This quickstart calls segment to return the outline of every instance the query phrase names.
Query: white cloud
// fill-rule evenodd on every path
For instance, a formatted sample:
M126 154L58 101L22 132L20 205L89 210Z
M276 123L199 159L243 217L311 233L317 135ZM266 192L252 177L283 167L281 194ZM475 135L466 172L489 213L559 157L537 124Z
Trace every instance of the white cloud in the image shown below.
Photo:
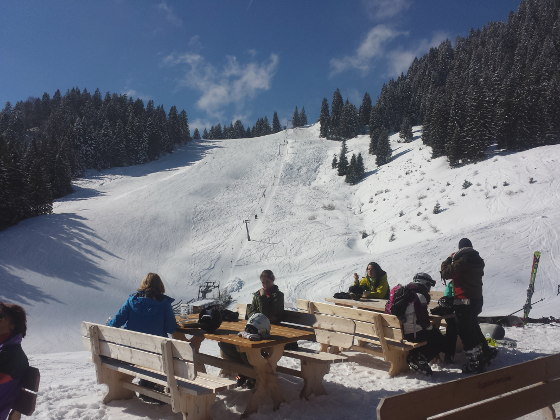
M210 63L201 54L186 53L182 54L171 54L163 59L163 65L174 66L180 65L185 66L185 73L179 81L179 86L191 88L199 92L200 96L196 103L198 108L215 118L223 118L224 107L234 104L238 113L242 112L243 107L247 100L254 98L259 93L270 89L272 79L278 66L279 58L276 54L271 54L268 60L262 62L252 61L244 64L239 62L235 56L226 56L226 63L221 70Z
M200 36L199 35L195 35L191 37L188 42L188 47L192 50L196 49L200 49L202 45L200 40Z
M410 7L411 3L411 0L362 0L368 14L372 19L379 20L390 18L395 16L399 14Z
M384 52L385 44L389 41L399 36L408 34L407 32L397 31L385 25L381 24L372 28L368 33L353 55L347 56L340 58L334 58L330 60L330 65L331 69L330 76L332 76L347 70L354 69L360 70L364 73L368 72L371 66L372 59L383 56Z
M166 20L176 26L182 26L183 22L183 21L176 13L171 6L168 5L166 1L161 1L156 7L164 16Z
M126 95L129 97L142 99L143 101L147 101L151 99L152 99L152 97L148 95L142 94L136 90L134 89L129 88L125 88L121 93Z
M442 32L437 32L432 35L432 38L420 40L417 45L409 49L400 49L391 51L387 54L388 66L388 75L392 77L397 77L402 73L406 72L413 61L415 57L423 56L430 48L438 45L446 39L449 38L449 34Z

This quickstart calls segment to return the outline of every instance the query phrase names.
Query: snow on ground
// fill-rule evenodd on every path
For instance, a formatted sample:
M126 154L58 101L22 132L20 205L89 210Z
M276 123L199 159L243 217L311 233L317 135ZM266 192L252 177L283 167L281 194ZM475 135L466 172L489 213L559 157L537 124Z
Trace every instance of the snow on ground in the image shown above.
M187 301L195 296L202 281L218 281L228 286L237 302L247 302L259 285L258 274L264 269L273 269L288 306L294 306L297 298L320 300L350 286L353 272L363 273L368 262L377 261L387 271L390 284L409 282L416 271L425 271L437 278L440 262L455 250L459 239L467 235L486 261L484 315L506 315L524 306L533 250L543 251L533 300L546 299L533 308L531 316L560 316L560 297L556 296L560 263L559 146L547 146L512 154L495 153L481 163L450 169L445 158L431 159L431 150L422 143L418 126L414 142L398 143L392 135L393 161L377 169L374 156L367 155L369 138L363 135L348 141L349 154L362 152L368 177L355 186L348 186L331 167L332 156L339 153L340 143L319 138L317 125L258 138L194 142L167 156L145 165L92 172L75 183L75 192L55 203L53 214L30 219L0 233L0 299L22 304L29 313L29 332L23 347L46 372L76 372L46 381L54 392L43 396L37 416L48 416L49 404L61 411L55 418L81 418L110 417L115 406L99 407L99 387L93 385L93 373L84 353L47 354L43 353L83 351L78 331L81 320L103 322L115 312L148 271L160 273L170 296ZM386 372L351 364L334 367L330 377L330 396L318 398L313 409L327 416L344 413L341 401L354 413L372 413L380 396L427 384L424 380L409 376L379 383ZM527 354L558 350L545 345L548 327L534 330L535 340L527 340ZM292 409L307 407L305 402L295 401L275 415L289 417ZM224 411L235 411L236 399L243 400L242 392L226 398ZM121 411L139 414L144 407L132 402ZM78 396L81 389L96 389L96 396ZM247 241L243 220L249 220L251 242ZM60 400L58 389L76 397ZM443 211L437 215L432 212L438 201ZM473 185L463 189L465 179Z
M330 419L337 420L341 418L361 420L367 418L375 418L375 410L381 398L423 387L464 377L459 371L459 365L435 366L433 378L411 373L390 378L383 363L368 355L349 352L351 362L333 365L330 373L325 376L327 396L311 397L308 401L297 398L303 384L300 379L281 375L281 387L287 401L274 413L271 405L265 406L257 413L250 419ZM145 404L137 399L113 401L107 405L100 403L106 386L96 384L94 368L90 360L90 353L82 351L69 353L55 353L31 356L31 362L41 370L42 378L41 391L36 412L31 418L47 420L66 419L180 419L181 415L172 413L170 406L154 406ZM560 325L538 325L530 324L524 328L507 328L506 336L517 341L517 349L501 348L499 356L492 364L493 369L529 360L539 356L560 351ZM222 420L237 419L247 403L250 391L235 389L219 394L212 410L213 418ZM202 351L217 354L217 344L204 342ZM526 420L541 419L540 411L522 418ZM288 359L293 363L286 365L295 367L295 361Z

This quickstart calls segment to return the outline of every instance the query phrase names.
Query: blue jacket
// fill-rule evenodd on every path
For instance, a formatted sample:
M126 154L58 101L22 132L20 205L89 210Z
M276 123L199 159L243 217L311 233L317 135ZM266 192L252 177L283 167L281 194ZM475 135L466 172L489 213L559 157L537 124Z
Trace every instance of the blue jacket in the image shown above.
M28 360L21 347L22 334L16 334L0 344L0 372L2 375L2 379L0 382L0 420L6 419L15 400L19 394L20 390L20 381L26 370L29 365Z
M166 337L175 331L177 327L176 321L171 304L175 300L163 294L161 301L146 297L143 292L137 292L131 295L119 310L116 315L107 322L108 326L117 328L122 326L126 329L143 333Z

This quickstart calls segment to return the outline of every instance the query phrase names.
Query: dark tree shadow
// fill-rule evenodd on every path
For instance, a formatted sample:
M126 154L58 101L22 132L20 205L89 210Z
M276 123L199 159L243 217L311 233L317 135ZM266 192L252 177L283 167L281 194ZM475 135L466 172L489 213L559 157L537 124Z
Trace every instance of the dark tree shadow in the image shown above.
M413 149L409 148L405 150L400 152L393 156L392 155L391 161L393 161L402 156L408 153ZM399 149L394 149L397 150Z
M76 185L72 185L73 192L57 200L60 202L79 201L85 200L91 198L105 195L105 194L95 189L91 188L86 188Z
M0 233L0 285L0 298L25 303L25 301L44 302L56 299L36 286L28 283L24 277L13 273L20 272L30 272L65 281L81 286L101 290L101 286L113 277L109 273L98 266L94 259L110 256L120 258L101 246L102 239L83 222L85 218L73 213L62 213L42 216L27 220Z
M95 179L110 175L118 175L135 177L139 177L158 172L167 171L173 171L183 167L190 166L203 159L210 149L221 148L220 142L228 140L205 140L198 142L192 141L176 149L174 152L162 155L159 159L147 163L130 166L113 168L88 174L88 178Z

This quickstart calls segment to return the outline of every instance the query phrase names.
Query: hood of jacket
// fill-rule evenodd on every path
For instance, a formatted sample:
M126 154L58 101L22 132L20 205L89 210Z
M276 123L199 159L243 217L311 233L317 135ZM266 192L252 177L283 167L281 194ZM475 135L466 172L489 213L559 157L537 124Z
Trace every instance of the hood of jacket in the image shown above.
M21 334L17 334L13 336L12 336L2 343L0 343L0 349L1 351L3 347L5 347L22 344L21 343L23 338Z
M143 292L137 292L130 295L128 300L132 310L138 313L145 314L149 314L154 311L161 311L161 309L166 307L174 301L174 299L166 295L162 295L160 300L155 299L146 297Z

